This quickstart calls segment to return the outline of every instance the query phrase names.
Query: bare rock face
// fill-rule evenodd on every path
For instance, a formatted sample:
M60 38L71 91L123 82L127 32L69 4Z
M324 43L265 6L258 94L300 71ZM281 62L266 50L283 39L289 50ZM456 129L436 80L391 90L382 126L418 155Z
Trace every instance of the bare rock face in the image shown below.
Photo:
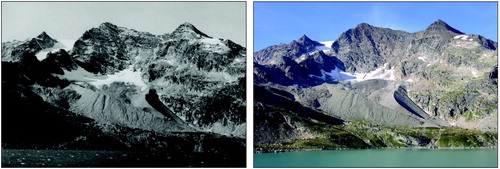
M86 70L93 73L108 74L117 72L124 69L131 64L130 62L134 54L131 50L136 48L145 49L154 48L160 42L160 38L154 35L144 32L140 32L122 27L119 27L107 22L102 24L97 28L93 28L83 34L81 38L76 41L72 53L75 60L77 62Z
M397 57L403 53L403 51L408 45L409 40L412 36L408 33L403 31L391 30L391 29L375 27L365 23L363 23L354 28L349 30L341 34L341 35L332 45L332 49L333 55L339 58L346 66L346 72L368 72L380 67L386 63L389 57Z
M322 44L316 41L311 40L310 38L304 35L297 40L295 40L288 44L282 44L271 46L255 53L254 56L254 62L262 65L275 64L281 63L284 57L287 57L293 60L297 58L301 55L314 50L318 46L323 46Z
M24 56L29 55L29 54L34 55L38 52L44 49L53 47L56 42L57 44L57 41L53 39L48 35L47 36L46 32L42 32L41 34L36 37L29 40L23 41L18 41L8 42L2 43L2 62L19 62L23 60Z

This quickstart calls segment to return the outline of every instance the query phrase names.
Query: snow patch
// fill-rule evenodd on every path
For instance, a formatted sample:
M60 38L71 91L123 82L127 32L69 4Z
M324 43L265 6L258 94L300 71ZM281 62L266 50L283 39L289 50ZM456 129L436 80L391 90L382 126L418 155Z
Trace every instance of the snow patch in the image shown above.
M388 65L387 62L384 66L373 71L368 73L355 73L351 76L353 76L357 78L352 80L355 81L361 81L373 79L381 79L385 80L394 81L396 80L396 78L394 74L395 70L394 67L387 69Z
M110 75L104 75L104 78L100 77L100 78L93 79L95 78L86 78L91 80L93 81L89 82L91 84L101 89L103 85L109 85L114 82L123 82L132 84L136 85L140 87L142 91L146 90L148 86L144 82L142 79L141 72L139 71L134 71L132 67L128 68L114 74Z
M302 55L302 56L294 60L297 62L298 63L299 63L303 61L307 58L307 55Z
M423 60L421 61L427 62L426 58L422 57L418 57L418 59Z
M464 40L473 41L473 40L471 37L470 40L468 35L458 35L453 38L455 39L459 39Z
M321 41L323 42L319 42L330 49L332 45L335 41Z
M388 69L387 62L384 66L373 71L368 73L353 73L355 74L344 72L337 68L330 71L331 72L326 72L325 70L321 70L321 76L313 75L308 75L309 77L313 77L321 79L326 81L326 80L330 79L337 80L342 80L361 81L373 79L381 79L385 80L394 81L396 80L396 76L394 74L395 70L394 67Z
M323 46L316 46L315 52L316 51L320 50L324 52L331 50L329 49L331 49L331 45L332 45L334 41L324 41L319 43L323 44Z
M208 80L215 81L221 81L231 83L236 81L237 79L238 81L238 77L233 76L226 72L223 72L211 71L207 73L206 77Z
M72 81L87 82L95 87L102 88L103 85L109 85L114 82L123 82L132 84L136 85L140 87L142 92L149 87L142 81L141 71L133 71L132 65L131 67L111 75L99 75L91 73L80 67L78 69L70 71L64 70L64 75L60 75L54 74L58 77L66 79Z
M344 72L337 68L334 69L329 72L326 72L326 71L322 69L321 72L322 75L320 76L313 75L309 75L309 77L314 77L325 80L331 79L336 80L348 80L355 79L355 77L351 75L347 74L349 73Z
M478 74L477 76L476 71L472 70L471 71L472 75L476 78L478 77Z
M54 44L54 46L50 48L44 49L40 51L35 55L39 61L41 61L46 58L48 53L50 52L51 53L59 51L60 49L64 49L64 50L68 51L72 50L73 46L76 41L77 40L57 40L58 42Z
M88 78L92 78L95 79L99 78L99 76L95 74L91 73L80 67L79 66L76 70L68 71L63 69L64 73L64 75L53 74L56 76L60 78L63 78L72 81L79 81L88 82L93 81Z
M203 38L198 40L204 44L205 45L203 46L209 50L214 51L212 52L222 53L226 52L230 50L225 44L220 41L222 40L211 38Z

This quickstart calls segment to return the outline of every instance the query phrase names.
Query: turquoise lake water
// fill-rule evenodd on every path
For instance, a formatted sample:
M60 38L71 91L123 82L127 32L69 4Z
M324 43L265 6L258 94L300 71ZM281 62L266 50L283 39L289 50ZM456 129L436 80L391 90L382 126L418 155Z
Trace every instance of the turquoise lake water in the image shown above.
M496 167L498 166L498 154L497 149L362 149L358 150L334 150L312 151L287 152L283 153L272 153L254 154L254 167Z

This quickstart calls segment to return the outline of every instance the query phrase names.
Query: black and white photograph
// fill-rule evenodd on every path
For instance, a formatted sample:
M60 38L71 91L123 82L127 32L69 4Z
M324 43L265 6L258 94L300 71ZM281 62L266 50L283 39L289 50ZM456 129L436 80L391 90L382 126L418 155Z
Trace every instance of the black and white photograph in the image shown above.
M1 145L1 167L246 167L246 42L246 2L2 2L2 29Z

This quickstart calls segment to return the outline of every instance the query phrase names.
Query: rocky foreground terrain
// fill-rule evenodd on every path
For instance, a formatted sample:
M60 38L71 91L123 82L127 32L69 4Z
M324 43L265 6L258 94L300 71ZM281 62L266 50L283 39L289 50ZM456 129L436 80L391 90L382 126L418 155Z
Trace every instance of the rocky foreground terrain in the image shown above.
M480 35L466 34L452 27L443 21L437 20L425 30L413 33L377 27L364 23L346 31L332 43L314 41L305 35L291 43L271 46L254 53L254 111L255 122L254 139L256 152L277 151L286 151L296 149L378 148L387 147L436 148L497 147L498 87L497 43Z
M219 39L208 36L189 23L184 23L171 33L157 35L117 26L111 23L104 23L87 31L76 41L58 40L52 38L45 32L34 38L23 41L3 42L2 48L2 149L27 149L30 153L46 150L69 150L77 152L100 151L114 151L135 152L133 156L153 154L168 154L168 156L159 155L151 159L173 158L172 163L162 163L158 166L191 166L188 161L201 159L207 157L205 164L196 166L245 166L245 141L246 135L245 102L245 67L246 49L228 39ZM18 162L13 164L5 160L2 152L2 165L23 166ZM107 162L104 166L114 166ZM122 166L118 161L115 165Z

